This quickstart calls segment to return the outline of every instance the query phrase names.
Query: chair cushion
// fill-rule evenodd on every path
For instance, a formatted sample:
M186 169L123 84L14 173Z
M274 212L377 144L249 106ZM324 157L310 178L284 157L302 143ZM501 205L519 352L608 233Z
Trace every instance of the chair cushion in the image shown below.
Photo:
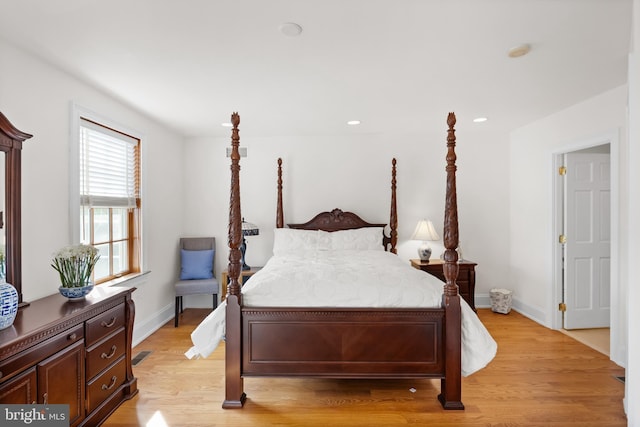
M190 295L209 294L219 294L219 284L216 278L210 278L212 279L194 280L188 280L178 281L175 285L175 295L178 296Z
M209 279L213 277L213 267L214 249L193 251L181 249L181 265L180 280L186 280Z

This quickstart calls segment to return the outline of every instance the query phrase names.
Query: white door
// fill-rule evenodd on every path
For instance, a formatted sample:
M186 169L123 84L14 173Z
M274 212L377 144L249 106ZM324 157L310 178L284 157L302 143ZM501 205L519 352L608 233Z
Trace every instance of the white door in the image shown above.
M565 198L565 224L564 299L566 306L564 317L564 329L572 329L609 327L610 323L610 166L609 153L566 153Z

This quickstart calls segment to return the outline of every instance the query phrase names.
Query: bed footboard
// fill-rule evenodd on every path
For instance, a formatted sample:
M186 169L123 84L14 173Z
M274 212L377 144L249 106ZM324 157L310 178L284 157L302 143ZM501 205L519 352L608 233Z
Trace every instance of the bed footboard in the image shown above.
M398 378L409 377L440 378L444 377L445 361L443 339L444 309L399 309L395 310L371 309L242 308L243 343L242 372L244 376L297 376L343 378Z

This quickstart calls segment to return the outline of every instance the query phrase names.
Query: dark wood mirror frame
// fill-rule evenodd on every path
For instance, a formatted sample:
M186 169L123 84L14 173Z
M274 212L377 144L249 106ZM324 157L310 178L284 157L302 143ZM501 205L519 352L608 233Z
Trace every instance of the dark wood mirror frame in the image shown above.
M21 267L21 151L23 142L33 136L15 128L0 111L0 151L5 152L5 211L4 216L6 243L5 251L6 273L6 281L16 288L19 298L19 303L23 303Z

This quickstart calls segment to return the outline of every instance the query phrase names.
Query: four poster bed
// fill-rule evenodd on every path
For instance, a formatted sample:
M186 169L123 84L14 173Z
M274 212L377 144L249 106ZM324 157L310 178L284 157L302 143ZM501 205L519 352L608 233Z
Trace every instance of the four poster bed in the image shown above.
M329 378L441 378L441 393L437 396L444 409L465 409L461 399L461 377L484 367L495 356L496 344L465 301L460 298L456 284L458 232L456 193L455 114L448 115L446 195L444 233L446 285L397 258L396 159L392 161L390 232L388 238L383 231L386 225L368 223L354 213L337 209L319 214L306 223L284 225L282 198L282 160L278 159L278 195L273 258L241 288L239 281L242 237L239 179L239 116L234 112L232 119L231 185L229 227L229 281L225 302L201 323L192 334L194 345L189 356L210 354L224 336L226 353L226 379L224 408L241 408L246 401L242 378L252 376L324 377Z

